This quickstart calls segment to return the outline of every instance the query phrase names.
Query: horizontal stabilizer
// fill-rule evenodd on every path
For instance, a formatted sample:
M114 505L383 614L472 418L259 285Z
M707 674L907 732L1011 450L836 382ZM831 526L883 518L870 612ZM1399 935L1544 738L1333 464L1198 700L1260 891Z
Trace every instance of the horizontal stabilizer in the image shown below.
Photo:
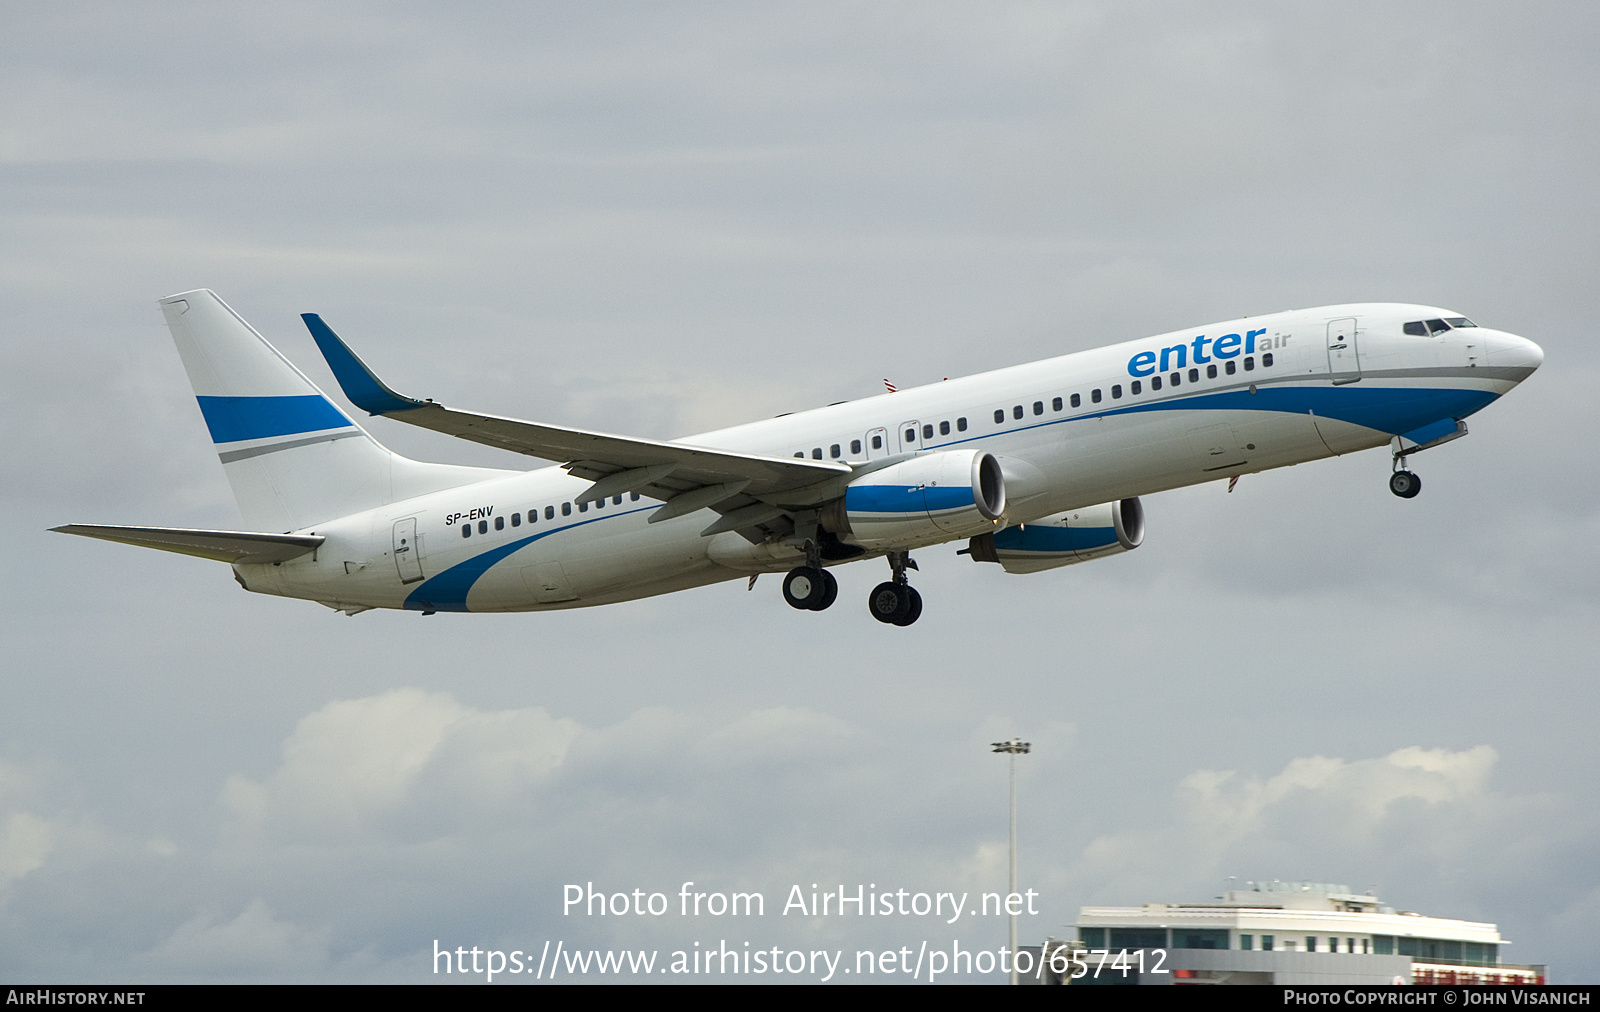
M70 524L50 530L231 563L260 564L281 562L311 553L327 539L321 536L204 530Z

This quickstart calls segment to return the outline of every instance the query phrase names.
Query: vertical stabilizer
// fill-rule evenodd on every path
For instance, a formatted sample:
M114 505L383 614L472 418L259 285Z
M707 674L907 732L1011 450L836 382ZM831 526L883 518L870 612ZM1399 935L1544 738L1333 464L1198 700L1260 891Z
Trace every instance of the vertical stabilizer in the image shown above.
M416 495L481 481L513 472L414 461L387 450L327 399L315 385L211 291L202 289L161 299L160 304L247 527L261 531L291 531Z

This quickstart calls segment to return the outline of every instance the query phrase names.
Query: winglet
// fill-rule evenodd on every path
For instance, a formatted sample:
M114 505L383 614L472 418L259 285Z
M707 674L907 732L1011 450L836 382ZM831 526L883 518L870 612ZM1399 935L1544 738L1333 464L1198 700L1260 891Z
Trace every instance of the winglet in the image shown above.
M398 394L381 381L361 360L323 321L318 314L305 313L302 318L345 394L353 404L373 415L381 415L420 407L424 402Z

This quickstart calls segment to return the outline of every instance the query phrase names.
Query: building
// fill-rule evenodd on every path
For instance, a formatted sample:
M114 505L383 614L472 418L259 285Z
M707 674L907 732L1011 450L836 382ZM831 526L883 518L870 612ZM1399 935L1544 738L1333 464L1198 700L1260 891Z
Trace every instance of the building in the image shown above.
M1546 966L1505 963L1500 956L1506 944L1495 924L1432 917L1387 906L1374 895L1354 893L1346 885L1272 881L1225 893L1220 902L1200 904L1151 903L1136 907L1082 907L1075 941L1048 941L1045 951L1077 956L1072 983L1449 984L1544 984ZM1106 972L1125 949L1134 970Z

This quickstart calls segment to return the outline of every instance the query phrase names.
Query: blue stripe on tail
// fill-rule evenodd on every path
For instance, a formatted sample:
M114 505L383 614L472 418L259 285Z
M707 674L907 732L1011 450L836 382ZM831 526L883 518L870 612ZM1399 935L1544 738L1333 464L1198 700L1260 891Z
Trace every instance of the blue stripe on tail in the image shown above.
M221 443L303 433L352 426L353 422L324 397L314 394L298 396L198 396L197 400L214 442Z

